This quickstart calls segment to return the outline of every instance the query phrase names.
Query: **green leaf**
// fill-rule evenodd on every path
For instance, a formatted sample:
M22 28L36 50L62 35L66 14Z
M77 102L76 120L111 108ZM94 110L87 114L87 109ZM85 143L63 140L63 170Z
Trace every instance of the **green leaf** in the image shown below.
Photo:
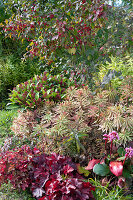
M117 161L120 161L125 159L125 156L117 158Z
M101 176L107 176L105 175L109 174L110 170L109 171L109 166L105 165L107 164L101 164L99 163L95 165L93 169L93 172L98 175Z
M6 108L8 110L16 109L20 108L20 106L13 104L11 105L7 105Z
M62 99L67 96L65 95L67 94L62 94L64 95L61 95L61 99Z
M52 92L51 96L54 97L56 97L57 93L56 92Z
M39 92L37 92L35 96L35 100L38 100L39 98Z
M123 171L123 175L126 179L131 178L132 178L132 177L129 170L124 168Z
M49 95L51 91L51 89L50 89L48 90L47 91L48 96Z
M120 157L121 157L125 156L125 152L126 153L124 149L125 148L120 147L117 151Z
M78 134L78 137L81 138L85 136L88 136L88 134L84 134L86 133L82 134Z
M77 164L77 170L79 174L82 174L87 177L90 173L91 172L87 170L83 167L79 165L81 164Z

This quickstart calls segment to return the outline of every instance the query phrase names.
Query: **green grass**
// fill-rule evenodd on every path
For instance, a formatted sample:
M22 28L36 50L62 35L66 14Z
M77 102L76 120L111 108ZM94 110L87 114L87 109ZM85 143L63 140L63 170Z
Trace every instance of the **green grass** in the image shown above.
M97 180L90 179L89 182L95 186L95 192L93 194L96 200L132 200L133 198L133 196L129 195L124 195L123 190L121 189L117 186L116 186L110 190L108 187L109 186L109 182L106 186L102 186L100 182Z
M11 184L9 183L7 184L2 184L0 188L0 200L35 200L35 198L33 198L30 192L31 191L26 190L28 191L22 191L22 190L20 191L14 190Z
M11 137L9 136L13 135L13 133L10 128L12 126L12 122L15 116L17 116L17 110L0 110L0 146L2 145L6 137Z

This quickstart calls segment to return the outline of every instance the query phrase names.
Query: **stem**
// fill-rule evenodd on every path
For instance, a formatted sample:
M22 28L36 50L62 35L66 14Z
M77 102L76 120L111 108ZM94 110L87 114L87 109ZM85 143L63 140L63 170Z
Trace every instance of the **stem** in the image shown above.
M106 139L105 142L105 150L108 150L106 148L108 139Z
M112 150L113 140L112 142L111 140L110 152L110 156L111 158Z
M128 153L127 155L126 153L125 158L123 162L123 166L125 162L125 161L128 156Z

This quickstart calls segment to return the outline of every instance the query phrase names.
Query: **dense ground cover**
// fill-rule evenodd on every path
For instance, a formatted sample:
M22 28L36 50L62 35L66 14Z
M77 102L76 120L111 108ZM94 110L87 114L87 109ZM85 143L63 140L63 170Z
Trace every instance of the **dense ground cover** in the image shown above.
M29 199L44 200L75 200L86 200L91 199L102 200L106 199L113 200L132 199L133 163L133 145L132 141L133 137L132 133L133 129L133 68L131 26L131 5L129 1L122 1L122 6L117 6L114 0L112 6L108 6L108 1L89 0L81 1L59 1L50 0L44 1L40 0L18 1L13 1L0 1L0 28L1 32L0 37L0 154L0 198L3 199L31 200Z

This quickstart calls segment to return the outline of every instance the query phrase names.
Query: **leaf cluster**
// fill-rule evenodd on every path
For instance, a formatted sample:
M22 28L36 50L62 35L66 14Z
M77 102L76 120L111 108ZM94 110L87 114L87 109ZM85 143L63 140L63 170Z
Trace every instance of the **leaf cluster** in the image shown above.
M52 198L50 199L61 199L63 198L76 200L82 198L84 200L91 198L93 199L92 191L96 189L88 182L84 182L82 176L77 173L77 169L75 163L72 162L71 158L59 155L52 153L51 155L41 154L39 150L35 148L32 151L27 145L17 148L12 151L1 152L0 157L0 168L1 170L0 183L6 183L9 179L14 188L26 190L26 188L31 189L33 196L40 200Z
M12 91L10 95L10 101L14 104L18 104L22 106L22 107L34 109L38 107L36 106L41 106L46 101L51 100L49 101L53 101L57 102L62 100L60 99L63 99L65 90L68 86L66 85L68 84L67 79L63 77L60 75L53 76L46 72L45 72L39 76L37 75L35 76L31 79L27 81L16 86Z

